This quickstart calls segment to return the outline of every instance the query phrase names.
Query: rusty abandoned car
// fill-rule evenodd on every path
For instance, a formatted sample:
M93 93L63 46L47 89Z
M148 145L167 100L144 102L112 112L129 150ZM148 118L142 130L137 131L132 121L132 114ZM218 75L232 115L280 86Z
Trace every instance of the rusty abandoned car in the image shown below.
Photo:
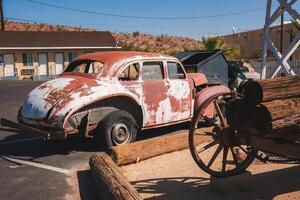
M207 78L201 73L187 74L177 58L154 53L115 51L109 52L90 53L80 56L69 64L63 73L56 79L43 83L28 94L18 114L18 123L3 119L1 121L2 125L20 127L41 133L52 139L64 139L68 136L79 135L86 137L98 136L104 140L108 146L120 145L135 141L138 130L160 127L183 122L190 121L193 115L196 93L199 104L214 95L228 92L228 88L220 86L207 87ZM212 112L207 112L207 116L212 116Z

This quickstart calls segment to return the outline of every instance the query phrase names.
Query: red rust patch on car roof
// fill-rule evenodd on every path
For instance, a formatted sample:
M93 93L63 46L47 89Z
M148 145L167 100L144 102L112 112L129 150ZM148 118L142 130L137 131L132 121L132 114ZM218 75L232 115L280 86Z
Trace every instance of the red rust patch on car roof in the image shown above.
M152 59L150 58L161 58L165 59L178 60L174 57L165 55L158 53L139 52L129 51L107 51L105 52L98 52L85 54L78 57L73 61L71 62L75 62L79 60L94 60L103 63L104 65L102 72L102 76L111 75L116 73L122 65L122 64L120 66L116 66L116 68L111 69L112 66L117 63L122 63L123 60L125 62L126 60L131 61L129 60L134 61L136 57Z

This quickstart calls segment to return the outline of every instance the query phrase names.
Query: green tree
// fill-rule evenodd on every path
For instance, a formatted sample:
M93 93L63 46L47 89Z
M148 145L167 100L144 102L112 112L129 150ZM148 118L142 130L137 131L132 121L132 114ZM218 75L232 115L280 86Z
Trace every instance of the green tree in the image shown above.
M227 44L219 37L203 37L202 40L203 46L203 50L209 51L214 50L220 50L223 52L227 59L234 59L234 60L242 58L241 57L241 50L239 46L240 45L231 45Z
M225 48L226 45L225 44L223 40L222 40L218 37L204 37L202 38L203 46L204 50L208 50L207 51L219 49L221 50Z
M297 30L300 31L300 25L294 20L292 20L292 23Z

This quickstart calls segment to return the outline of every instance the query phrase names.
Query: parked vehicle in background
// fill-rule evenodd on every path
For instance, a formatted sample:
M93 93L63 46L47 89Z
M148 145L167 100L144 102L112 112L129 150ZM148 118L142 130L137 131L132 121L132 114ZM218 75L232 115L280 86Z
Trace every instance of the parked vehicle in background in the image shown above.
M229 66L232 70L235 75L235 80L233 84L234 87L238 87L241 83L248 79L256 80L260 79L260 74L256 72L250 63L241 61L228 61Z
M217 85L221 84L227 86L229 85L230 79L229 75L230 71L226 59L222 53L221 51L217 50L215 51L210 51L188 52L183 52L173 55L177 58L178 58L183 65L187 73L202 73L206 76L208 80L208 84L213 85Z
M237 88L244 80L249 79L259 79L259 74L255 72L253 68L248 65L244 66L238 61L227 61L225 57L222 52L223 51L217 50L212 51L187 52L182 52L175 55L176 59L177 57L183 65L187 73L202 73L206 76L208 80L208 84L213 85L217 85L221 84L233 88L231 87Z
M219 92L229 92L228 88L221 86L206 88L208 81L202 73L186 73L181 63L174 57L153 53L113 51L86 54L80 56L71 62L62 74L56 79L43 83L28 94L19 112L18 117L19 124L25 125L49 132L51 138L65 139L68 135L80 135L86 137L91 137L93 132L105 140L108 146L121 145L135 141L137 130L166 126L191 120L194 110L194 103L197 93L200 102ZM202 115L213 118L213 112L207 112Z

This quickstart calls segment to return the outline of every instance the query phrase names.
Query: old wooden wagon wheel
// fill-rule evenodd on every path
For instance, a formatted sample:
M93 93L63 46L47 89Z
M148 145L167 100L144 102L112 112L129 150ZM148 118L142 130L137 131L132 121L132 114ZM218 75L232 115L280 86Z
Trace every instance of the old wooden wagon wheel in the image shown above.
M256 154L256 150L249 146L239 144L239 131L228 125L226 118L226 109L232 100L231 94L226 94L224 95L215 95L204 102L196 112L191 124L189 135L189 144L191 153L196 163L202 170L215 177L223 177L235 175L243 172L253 161ZM210 106L214 111L214 117L207 117L206 113ZM203 125L199 125L199 121L203 121L204 118L206 126L210 126L210 128L203 128Z

